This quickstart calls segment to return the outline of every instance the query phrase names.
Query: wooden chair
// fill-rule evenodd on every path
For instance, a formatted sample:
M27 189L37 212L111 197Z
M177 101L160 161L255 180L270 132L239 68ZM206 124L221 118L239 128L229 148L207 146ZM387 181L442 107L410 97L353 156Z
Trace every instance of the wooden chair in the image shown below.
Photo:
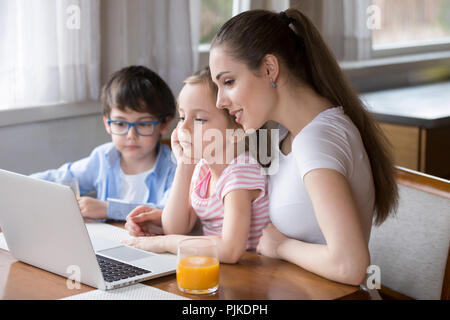
M397 167L397 180L399 187L399 207L395 216L391 216L379 227L373 227L369 247L371 255L371 264L379 266L381 273L381 288L380 292L382 299L450 299L450 266L449 255L450 233L450 181L434 177L410 170Z

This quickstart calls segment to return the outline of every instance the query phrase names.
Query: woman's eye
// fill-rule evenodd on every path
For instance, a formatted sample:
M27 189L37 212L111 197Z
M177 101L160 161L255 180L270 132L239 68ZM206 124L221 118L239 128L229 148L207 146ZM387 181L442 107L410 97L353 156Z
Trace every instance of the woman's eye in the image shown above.
M223 83L228 86L233 84L234 82L234 80L233 80L229 79L231 80L227 80Z
M202 119L195 119L195 121L202 123L206 122L206 120Z
M185 118L180 116L178 119L179 123L180 122L185 120Z

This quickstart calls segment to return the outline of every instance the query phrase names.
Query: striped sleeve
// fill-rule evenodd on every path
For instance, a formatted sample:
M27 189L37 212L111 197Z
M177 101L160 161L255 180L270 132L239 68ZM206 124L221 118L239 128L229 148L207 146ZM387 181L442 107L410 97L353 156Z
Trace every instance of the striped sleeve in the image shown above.
M249 190L255 190L260 189L262 192L256 200L264 196L266 192L265 176L261 174L260 166L259 164L243 163L236 163L228 166L220 180L216 186L217 194L223 202L224 197L230 192L234 190L242 189Z

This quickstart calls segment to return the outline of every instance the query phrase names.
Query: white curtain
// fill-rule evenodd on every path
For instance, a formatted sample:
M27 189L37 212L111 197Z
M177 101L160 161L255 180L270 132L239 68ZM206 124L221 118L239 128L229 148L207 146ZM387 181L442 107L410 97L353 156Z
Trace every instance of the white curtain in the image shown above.
M371 59L371 32L367 25L368 14L367 9L371 4L371 0L293 0L291 5L303 11L307 16L311 18L320 31L325 40L339 61L353 61Z
M323 22L324 34L326 39L330 41L332 47L336 52L339 61L353 61L370 59L372 48L371 33L367 26L367 8L371 5L371 0L324 0L324 17Z
M0 108L10 108L55 103L78 101L89 99L98 99L100 86L100 0L41 0L37 1L19 0L1 0L0 5Z
M148 67L160 75L169 85L176 96L183 85L183 80L193 73L197 46L192 46L190 12L190 6L189 1L171 0L108 0L102 2L103 7L103 30L107 30L102 37L102 78L104 82L112 72L126 66L140 64Z

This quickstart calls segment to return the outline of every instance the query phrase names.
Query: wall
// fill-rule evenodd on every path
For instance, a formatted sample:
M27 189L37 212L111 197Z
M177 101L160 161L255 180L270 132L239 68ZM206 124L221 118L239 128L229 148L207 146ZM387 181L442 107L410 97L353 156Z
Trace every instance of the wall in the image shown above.
M24 174L28 174L51 168L56 168L66 162L80 159L90 154L94 147L110 140L104 128L100 111L100 104L95 102L67 106L65 105L50 107L64 109L60 112L67 115L59 115L53 119L51 115L37 114L40 109L34 111L30 110L26 117L18 120L14 119L19 111L8 111L0 110L0 169L3 169ZM77 111L73 112L74 107Z

